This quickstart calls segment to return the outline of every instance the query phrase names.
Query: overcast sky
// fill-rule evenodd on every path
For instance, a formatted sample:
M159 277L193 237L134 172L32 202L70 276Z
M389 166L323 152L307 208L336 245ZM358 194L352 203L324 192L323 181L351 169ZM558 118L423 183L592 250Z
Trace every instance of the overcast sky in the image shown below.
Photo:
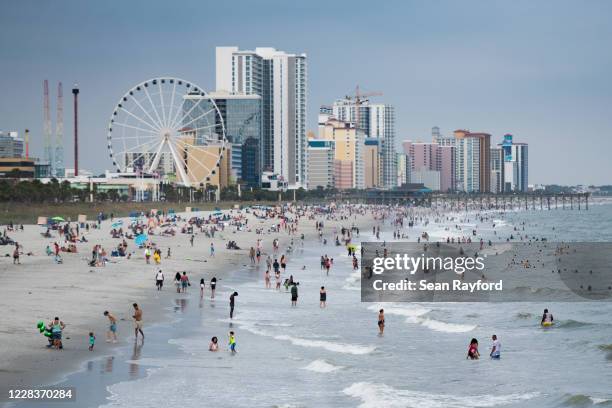
M235 45L246 50L265 45L290 52L307 53L309 66L308 129L316 130L317 108L353 91L356 84L367 90L384 92L374 100L396 106L396 136L399 144L406 139L429 141L431 126L439 126L447 136L457 127L491 133L496 143L509 131L517 141L530 143L529 183L592 184L612 183L612 0L571 1L556 0L544 1L357 1L353 0L261 1L152 1L41 1L3 1L0 9L0 130L31 130L32 148L35 155L42 155L43 96L42 80L50 81L53 120L57 81L64 82L65 103L66 167L73 167L70 86L77 81L80 87L80 166L97 172L112 166L106 153L106 131L109 118L118 99L132 86L151 77L169 75L188 79L211 91L214 86L214 46Z

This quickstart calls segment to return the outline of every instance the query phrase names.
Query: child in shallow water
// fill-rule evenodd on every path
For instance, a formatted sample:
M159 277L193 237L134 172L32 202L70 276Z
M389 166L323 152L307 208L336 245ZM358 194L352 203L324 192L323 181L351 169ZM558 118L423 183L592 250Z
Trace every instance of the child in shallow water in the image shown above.
M215 352L218 351L218 340L216 336L213 336L209 345L209 351Z
M228 336L229 338L229 348L232 354L235 354L236 352L236 342L235 335L233 331L230 331Z

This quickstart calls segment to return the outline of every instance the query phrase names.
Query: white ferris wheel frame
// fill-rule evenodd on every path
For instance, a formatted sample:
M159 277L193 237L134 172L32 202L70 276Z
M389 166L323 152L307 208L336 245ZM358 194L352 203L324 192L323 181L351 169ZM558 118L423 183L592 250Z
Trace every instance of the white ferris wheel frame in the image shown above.
M216 103L203 88L193 82L170 76L160 76L142 82L134 86L121 97L115 107L109 121L107 136L107 148L111 159L118 172L127 172L127 158L122 169L116 154L139 153L139 157L143 157L147 154L155 154L143 170L148 173L153 173L159 165L164 147L168 148L182 185L190 187L210 184L211 177L219 171L221 160L226 153L227 143L224 120ZM177 137L183 128L214 112L220 123L188 130L196 132L201 129L220 128L220 140L215 141L220 149L218 155L214 154L198 145L189 143ZM181 148L188 156L193 148L205 154L215 156L214 165L210 168L194 157L182 159L177 147ZM183 88L179 92L179 96L184 102L191 92L200 99L187 112L181 115L182 103L175 107L175 98L177 94L177 84ZM188 166L186 160L192 161L202 168L209 170L199 179L193 179L187 172ZM114 137L113 129L117 126L145 133L145 135ZM193 119L188 115L204 100L212 104L212 108ZM172 85L172 91L169 110L165 111L164 93L161 85L167 82ZM114 121L120 111L139 121L139 126ZM149 85L158 86L159 92L158 99L162 106L156 106L151 95L148 91ZM143 92L148 102L149 110L134 96L134 92ZM122 104L128 101L134 102L139 109L137 114L126 109ZM113 146L114 138L117 143L122 139L124 150L116 152ZM138 144L128 148L125 140L129 138L135 138ZM140 143L140 138L152 140ZM191 120L185 124L181 122L187 118ZM132 164L136 161L133 157Z

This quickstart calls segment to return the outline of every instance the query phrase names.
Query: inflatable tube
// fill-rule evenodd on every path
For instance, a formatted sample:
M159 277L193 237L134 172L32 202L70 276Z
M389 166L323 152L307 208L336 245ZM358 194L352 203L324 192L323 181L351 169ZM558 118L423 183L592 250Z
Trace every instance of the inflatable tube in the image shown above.
M555 324L552 322L543 322L541 325L544 327L551 327Z

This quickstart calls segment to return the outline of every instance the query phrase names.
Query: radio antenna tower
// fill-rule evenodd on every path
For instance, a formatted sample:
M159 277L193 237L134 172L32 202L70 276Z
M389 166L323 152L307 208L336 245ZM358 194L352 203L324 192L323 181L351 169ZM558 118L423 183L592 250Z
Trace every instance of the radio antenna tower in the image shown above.
M44 159L49 165L51 169L50 175L54 175L53 168L54 164L53 159L53 153L51 143L51 123L49 103L49 95L48 80L44 80L44 133L43 137L44 145Z
M62 83L58 82L57 109L56 129L55 154L55 177L65 177L64 157L63 138L63 100Z

